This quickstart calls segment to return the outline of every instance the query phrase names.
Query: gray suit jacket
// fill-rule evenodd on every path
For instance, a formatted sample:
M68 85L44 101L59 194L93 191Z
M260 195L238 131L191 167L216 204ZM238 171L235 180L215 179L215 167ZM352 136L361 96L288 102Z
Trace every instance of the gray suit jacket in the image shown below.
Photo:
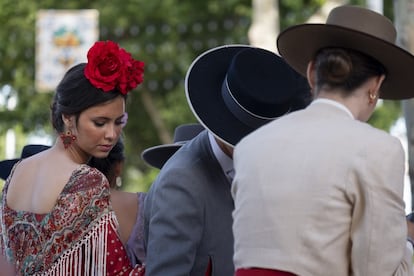
M145 241L147 246L146 275L172 276L187 275L204 276L210 262L212 270L211 275L224 276L235 274L232 260L233 254L232 213L234 206L230 191L230 184L213 153L209 143L207 130L203 132L176 152L164 166L148 193L145 204Z

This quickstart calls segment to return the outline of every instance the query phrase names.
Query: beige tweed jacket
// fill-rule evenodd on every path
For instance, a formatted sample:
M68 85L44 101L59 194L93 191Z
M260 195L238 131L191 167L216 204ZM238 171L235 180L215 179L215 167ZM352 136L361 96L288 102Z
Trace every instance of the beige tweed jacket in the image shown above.
M370 276L413 275L412 250L406 243L406 226L403 196L403 183L405 171L405 160L401 143L394 137L365 123L355 120L344 109L329 103L316 100L304 110L294 112L268 124L244 138L235 148L234 162L236 172L231 192L235 202L233 230L235 242L234 262L236 268L249 267L260 267L284 270L303 276Z

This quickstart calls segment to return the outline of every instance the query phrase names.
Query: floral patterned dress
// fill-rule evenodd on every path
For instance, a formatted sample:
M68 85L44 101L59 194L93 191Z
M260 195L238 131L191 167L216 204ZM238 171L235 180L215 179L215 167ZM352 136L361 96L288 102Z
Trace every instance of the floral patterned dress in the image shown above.
M108 181L98 170L85 165L81 165L78 169L73 172L68 182L59 196L53 209L48 214L37 214L25 211L15 211L7 206L7 192L10 177L6 182L3 191L0 221L0 247L1 251L11 263L15 264L15 268L19 275L144 275L144 267L140 266L132 267L118 233L118 223L110 204L110 193Z

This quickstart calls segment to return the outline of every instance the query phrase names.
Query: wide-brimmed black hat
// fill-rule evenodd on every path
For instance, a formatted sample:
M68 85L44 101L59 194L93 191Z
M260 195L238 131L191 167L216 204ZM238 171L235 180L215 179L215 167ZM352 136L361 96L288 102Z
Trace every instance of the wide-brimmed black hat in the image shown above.
M16 163L20 160L28 157L38 153L51 147L49 146L44 145L30 144L32 145L27 145L23 147L21 155L21 157L19 158L0 161L0 177L4 180L6 180L10 173L15 163Z
M146 149L142 152L141 156L144 161L150 165L156 168L161 169L165 163L180 147L193 138L199 134L205 128L200 124L183 124L176 127L172 144L167 144L155 146Z
M277 46L280 54L292 67L305 76L308 64L313 58L316 52L320 49L327 47L341 47L356 50L372 57L381 63L387 69L386 78L381 87L380 98L397 100L414 97L414 84L413 80L414 56L405 50L396 45L396 31L392 22L384 16L368 9L354 6L341 6L333 9L330 13L325 24L302 24L290 27L280 33L277 39Z
M311 96L307 80L290 67L283 59L274 53L267 50L246 45L224 45L204 52L194 60L186 74L185 83L186 96L193 113L201 124L219 139L232 146L236 145L242 138L264 124L289 112L305 107L309 102Z

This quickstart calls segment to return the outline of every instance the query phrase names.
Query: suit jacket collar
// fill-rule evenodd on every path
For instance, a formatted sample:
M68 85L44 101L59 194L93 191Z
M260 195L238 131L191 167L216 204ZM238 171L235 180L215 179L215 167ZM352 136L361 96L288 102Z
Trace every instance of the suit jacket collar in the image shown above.
M228 177L229 181L232 181L232 177L234 174L233 160L223 152L217 143L213 135L209 131L208 136L209 136L209 140L213 153L220 165L225 175Z

